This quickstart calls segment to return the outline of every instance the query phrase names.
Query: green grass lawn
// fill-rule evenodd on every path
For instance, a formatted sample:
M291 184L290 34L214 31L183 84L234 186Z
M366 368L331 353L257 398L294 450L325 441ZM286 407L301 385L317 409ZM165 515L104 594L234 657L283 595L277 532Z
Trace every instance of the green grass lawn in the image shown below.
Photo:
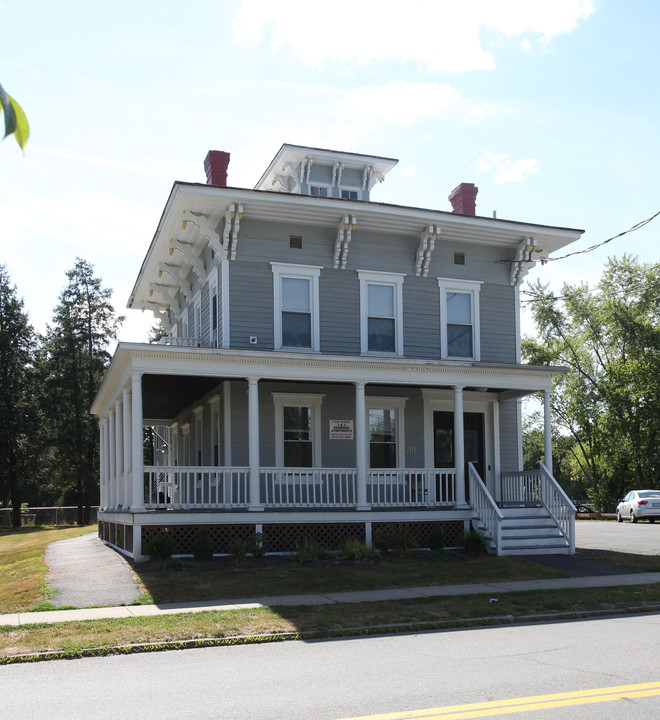
M660 606L660 584L643 586L503 593L495 599L490 595L426 598L410 600L315 606L278 607L180 614L156 617L117 619L0 628L0 663L12 661L30 653L55 652L70 657L82 652L104 654L122 651L121 647L143 642L156 649L166 644L203 640L234 642L236 638L278 636L306 638L402 630L460 626L466 623L510 622L511 618L529 615L571 613L607 612ZM327 561L315 567L284 561L271 567L229 566L224 562L201 564L190 561L169 563L169 571L158 564L135 565L137 576L153 602L168 602L414 586L555 577L560 574L519 557L450 558L428 553L410 555L386 562L345 564ZM0 531L0 613L21 612L44 606L48 599L43 556L48 543L89 532L90 528L29 528ZM660 556L647 557L597 552L587 554L595 559L633 569L660 570Z

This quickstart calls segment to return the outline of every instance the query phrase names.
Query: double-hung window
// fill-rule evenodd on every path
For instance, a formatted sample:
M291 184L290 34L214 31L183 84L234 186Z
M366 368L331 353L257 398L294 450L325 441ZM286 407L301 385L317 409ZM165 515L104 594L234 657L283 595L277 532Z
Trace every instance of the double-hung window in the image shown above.
M366 398L367 417L368 421L369 458L370 468L392 468L403 467L405 463L403 453L404 444L403 415L406 399L402 398L374 398Z
M480 360L479 292L482 282L438 278L440 293L441 331L441 357L450 358Z
M271 263L274 279L274 341L275 349L289 349L318 351L320 344L319 319L319 283L320 267Z
M313 395L272 393L275 407L276 461L277 467L319 467L321 463L321 450L320 446L321 428L321 417L320 412L323 395Z
M402 289L404 275L396 273L380 273L358 270L360 282L361 334L361 353L403 355L403 312Z

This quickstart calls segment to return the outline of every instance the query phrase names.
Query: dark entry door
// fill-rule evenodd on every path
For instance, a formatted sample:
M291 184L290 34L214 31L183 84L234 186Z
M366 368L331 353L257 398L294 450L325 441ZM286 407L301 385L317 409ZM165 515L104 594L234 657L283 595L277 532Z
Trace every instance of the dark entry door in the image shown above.
M472 463L482 479L484 479L485 470L484 459L484 413L464 413L464 448L466 492L466 499L469 499L468 488L469 490L468 462ZM434 463L437 468L449 468L455 466L454 424L454 412L435 411L433 415L434 431Z

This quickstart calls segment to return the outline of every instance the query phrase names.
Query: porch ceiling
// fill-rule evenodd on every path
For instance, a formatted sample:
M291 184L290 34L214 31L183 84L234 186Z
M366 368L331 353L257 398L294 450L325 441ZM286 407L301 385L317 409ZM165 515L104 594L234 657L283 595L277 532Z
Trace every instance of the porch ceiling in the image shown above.
M220 384L221 380L217 377L157 375L145 374L142 379L142 390L143 414L145 418L156 419L172 419L197 400L210 392Z

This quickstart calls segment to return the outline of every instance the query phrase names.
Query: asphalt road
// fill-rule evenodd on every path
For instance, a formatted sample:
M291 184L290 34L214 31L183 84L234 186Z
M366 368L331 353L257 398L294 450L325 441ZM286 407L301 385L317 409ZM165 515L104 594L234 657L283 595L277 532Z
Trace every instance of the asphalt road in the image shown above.
M624 553L648 555L655 555L660 554L660 523L651 524L647 521L641 521L635 524L628 522L581 520L575 522L576 530L576 547L586 549L601 549Z
M0 667L2 718L63 720L87 715L98 720L127 718L265 720L330 720L404 712L391 718L426 717L441 717L439 710L420 713L430 708L498 701L510 707L515 699L523 698L526 709L511 716L524 720L573 720L633 717L637 720L656 720L660 715L660 665L657 649L660 644L660 614L586 621L309 642L290 642L50 662ZM657 686L652 695L637 692L621 700L622 692L604 693L599 689L654 682ZM559 708L537 696L562 693ZM494 717L489 711L450 717ZM586 702L567 693L591 693Z

